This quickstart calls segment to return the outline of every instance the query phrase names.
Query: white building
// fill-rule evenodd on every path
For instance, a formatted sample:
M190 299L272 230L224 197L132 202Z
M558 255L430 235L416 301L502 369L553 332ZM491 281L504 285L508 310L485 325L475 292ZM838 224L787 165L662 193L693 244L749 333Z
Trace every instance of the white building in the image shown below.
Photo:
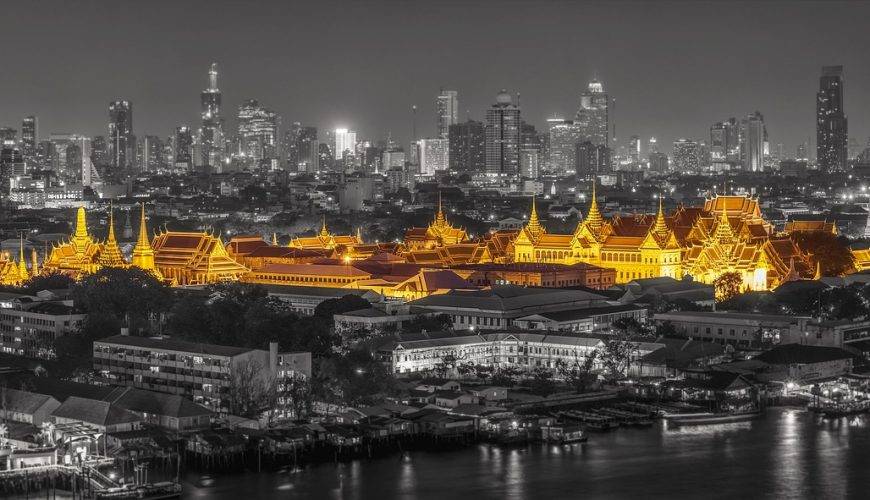
M334 130L335 146L334 156L336 160L344 159L345 152L350 152L351 154L355 151L357 139L356 132L341 128Z
M418 141L420 156L420 174L426 176L432 176L437 172L449 169L449 140L445 139L422 139Z

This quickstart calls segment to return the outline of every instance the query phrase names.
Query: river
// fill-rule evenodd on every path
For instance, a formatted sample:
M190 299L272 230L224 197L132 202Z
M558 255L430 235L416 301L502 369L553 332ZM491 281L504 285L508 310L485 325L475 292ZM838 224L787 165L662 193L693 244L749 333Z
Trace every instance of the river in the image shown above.
M830 498L867 497L870 490L870 416L828 421L799 409L774 409L754 422L668 429L661 423L651 429L622 429L612 432L591 434L588 443L561 446L537 444L515 449L480 445L456 451L408 453L387 458L311 466L295 472L220 476L204 483L198 474L186 477L184 498L251 499L257 498L356 499L386 499L593 498L699 498Z

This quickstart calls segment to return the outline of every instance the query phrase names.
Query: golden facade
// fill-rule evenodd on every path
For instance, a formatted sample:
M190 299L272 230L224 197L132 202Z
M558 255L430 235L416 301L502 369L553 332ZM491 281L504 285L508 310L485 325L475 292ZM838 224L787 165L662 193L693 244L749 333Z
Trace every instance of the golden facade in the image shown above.
M624 283L638 278L667 277L678 279L690 274L697 281L710 283L725 272L739 272L743 280L744 288L754 290L769 290L796 276L810 278L813 274L808 259L787 235L775 233L771 225L762 219L758 200L742 196L717 196L706 201L703 207L679 207L671 216L666 215L661 202L656 216L643 215L605 219L600 212L594 190L588 216L579 222L573 234L549 234L539 222L534 201L529 221L517 236L513 246L514 262L531 262L572 264L582 262L616 270L616 283Z
M73 235L64 243L53 246L48 256L43 263L43 273L63 273L78 278L85 274L96 272L101 266L99 260L103 245L94 240L88 231L85 210L82 206L77 211L75 230Z
M411 228L407 230L404 239L404 243L408 250L412 252L418 250L430 250L435 248L465 243L469 241L465 230L461 228L455 228L447 220L442 208L441 198L439 193L438 210L432 223L427 228Z
M237 262L230 256L219 237L203 232L179 232L169 231L158 234L152 242L154 266L164 278L178 285L198 285L239 280L240 277L249 272L248 268Z
M356 235L333 235L328 229L324 218L320 231L317 235L309 237L298 237L293 239L289 242L288 246L292 248L333 250L339 247L345 247L355 245L359 245L363 243L359 233Z

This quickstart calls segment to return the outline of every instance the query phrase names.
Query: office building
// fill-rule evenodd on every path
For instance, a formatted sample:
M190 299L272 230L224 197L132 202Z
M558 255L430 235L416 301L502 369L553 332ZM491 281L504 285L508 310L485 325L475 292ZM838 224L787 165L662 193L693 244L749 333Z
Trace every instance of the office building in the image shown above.
M264 107L256 99L247 99L238 109L238 141L237 154L243 158L255 162L278 158L278 137L279 119L276 113Z
M116 176L121 176L123 171L131 166L134 156L133 115L132 104L125 100L110 102L109 109L108 140L111 172Z
M31 160L35 155L38 142L38 119L34 116L27 116L22 120L21 139L21 147L22 153L26 159Z
M493 176L516 176L519 170L519 156L521 124L520 108L512 103L512 97L503 88L496 98L496 103L486 112L485 150L486 174Z
M610 146L610 124L609 109L611 105L610 96L604 91L603 84L594 78L588 85L587 90L581 94L579 107L574 121L580 128L583 139L597 145Z
M222 101L222 95L218 87L218 76L217 63L212 63L209 71L208 88L201 92L201 127L200 132L201 160L202 164L214 166L219 165L223 158L224 148L223 118L221 113Z
M701 150L699 142L682 138L674 142L673 149L673 162L674 170L679 173L699 172L701 165Z
M744 171L758 172L764 170L764 164L765 150L764 146L767 141L767 133L763 117L760 112L756 111L745 118L741 121L741 152L742 166Z
M175 169L181 171L189 171L193 169L193 137L189 126L178 126L175 131L173 143L174 148L173 161Z
M848 127L847 119L844 108L844 82L842 66L824 66L820 79L820 88L817 94L816 110L817 124L817 162L820 170L828 172L845 170L847 161Z
M611 172L611 166L610 149L603 145L596 145L589 141L585 141L575 146L575 159L576 163L575 170L577 175L584 179L590 180L594 178L597 174Z
M138 172L157 172L162 166L163 141L156 136L151 135L148 135L137 138L136 149L136 164Z
M458 123L459 108L458 97L458 92L454 90L444 90L442 89L436 100L437 122L437 128L438 138L443 139L448 139L449 129L450 126Z
M438 172L448 170L449 166L449 139L421 139L418 141L420 168L420 174L426 176L430 176L434 175Z
M548 166L552 173L562 176L574 174L576 167L577 145L584 141L583 135L580 126L573 121L560 118L551 118L547 120L548 131L549 157Z
M484 170L486 165L486 137L484 123L477 121L469 120L465 122L454 124L449 127L449 143L450 169L461 172L479 172Z
M346 154L354 154L356 148L357 138L356 132L344 128L340 128L334 130L334 149L333 154L335 160L343 160Z
M632 135L630 138L628 155L629 159L632 164L639 164L641 159L641 142L640 137L636 135Z

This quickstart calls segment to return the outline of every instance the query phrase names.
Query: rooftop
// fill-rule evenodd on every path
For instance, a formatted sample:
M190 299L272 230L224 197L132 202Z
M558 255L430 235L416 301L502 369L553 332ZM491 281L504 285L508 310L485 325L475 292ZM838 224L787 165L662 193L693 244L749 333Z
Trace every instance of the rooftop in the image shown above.
M96 341L95 343L110 344L131 347L203 354L218 356L232 357L252 351L255 349L192 342L177 340L161 337L140 337L125 335L117 335Z

